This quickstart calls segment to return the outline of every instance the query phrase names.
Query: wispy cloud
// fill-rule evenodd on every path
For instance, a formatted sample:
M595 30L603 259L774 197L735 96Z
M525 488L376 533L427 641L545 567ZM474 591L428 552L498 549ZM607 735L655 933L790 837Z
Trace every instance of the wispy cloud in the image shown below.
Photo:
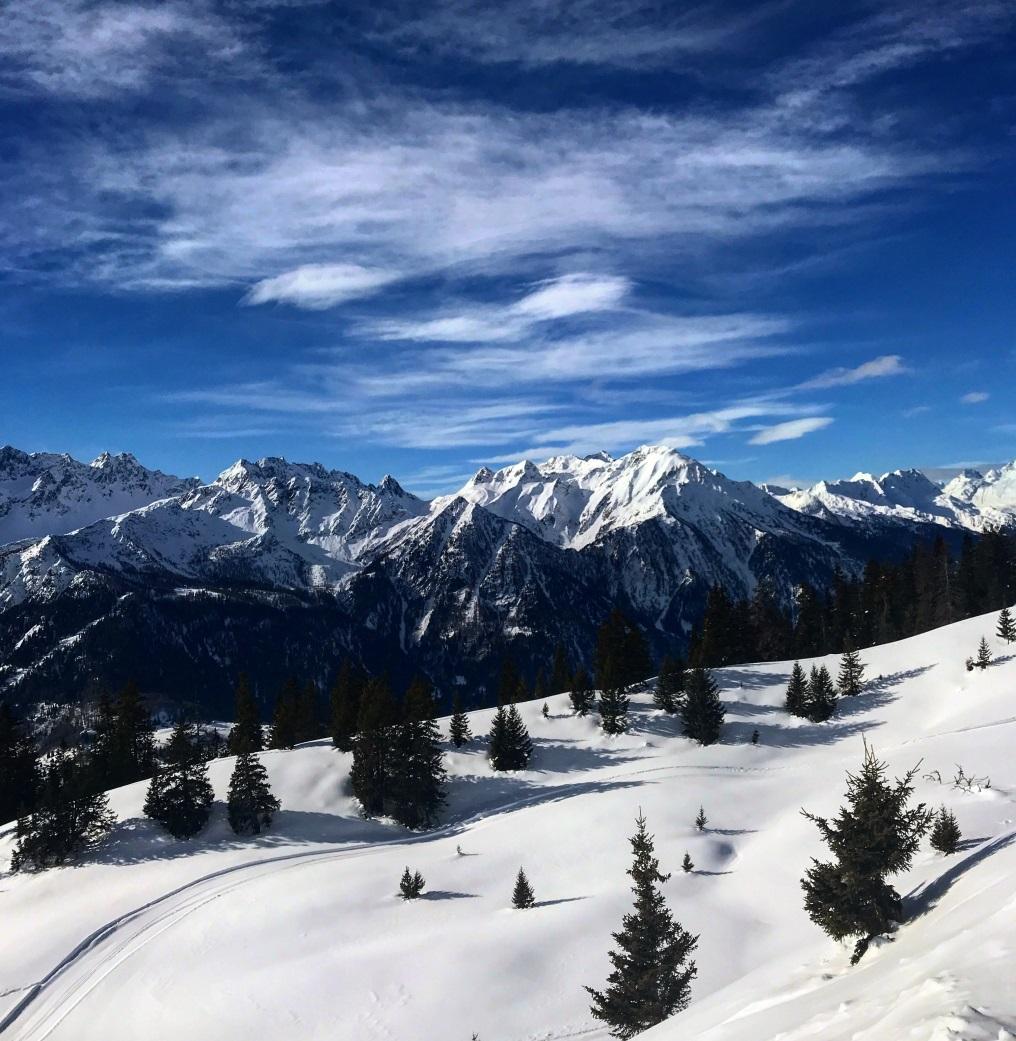
M254 305L272 302L289 303L299 307L311 309L325 309L347 301L369 295L399 278L398 273L367 268L354 264L309 264L256 283L247 294L244 302Z
M960 401L966 405L974 405L986 402L990 397L989 393L981 391L971 391L961 396Z
M886 355L878 357L853 368L839 367L829 370L800 384L798 389L818 389L852 385L867 380L905 374L910 371L903 363L900 355Z
M764 428L754 435L750 440L751 444L763 445L790 440L798 439L830 425L834 420L830 417L808 417L799 419L787 421Z
M932 411L932 406L925 404L905 408L900 414L905 418L912 418L926 413Z

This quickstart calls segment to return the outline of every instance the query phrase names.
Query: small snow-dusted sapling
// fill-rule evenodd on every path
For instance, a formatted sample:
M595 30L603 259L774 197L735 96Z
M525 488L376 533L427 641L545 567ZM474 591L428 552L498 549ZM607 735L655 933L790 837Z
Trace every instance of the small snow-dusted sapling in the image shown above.
M419 871L411 873L407 865L400 881L400 892L404 900L410 900L418 898L422 893L425 887L425 880Z
M688 852L686 850L682 863L682 868L684 872L689 873L694 869L694 864Z
M468 717L462 709L461 697L457 692L453 698L452 706L453 710L449 725L449 735L452 742L457 749L472 739Z
M704 831L708 823L708 820L704 812L704 809L701 805L695 820L695 826L698 831Z
M756 746L759 742L760 736L759 730L755 727L751 736L751 743Z
M522 867L520 867L517 875L512 898L512 906L517 909L525 909L532 908L535 903L535 896L531 885Z
M1001 609L996 635L1001 639L1008 644L1016 642L1016 621L1007 605Z
M550 712L548 704L545 701L542 707L542 714L545 719L548 719L550 716Z
M991 665L993 660L990 648L985 637L982 637L979 645L977 654L973 661L973 665L978 668L983 670L987 668Z

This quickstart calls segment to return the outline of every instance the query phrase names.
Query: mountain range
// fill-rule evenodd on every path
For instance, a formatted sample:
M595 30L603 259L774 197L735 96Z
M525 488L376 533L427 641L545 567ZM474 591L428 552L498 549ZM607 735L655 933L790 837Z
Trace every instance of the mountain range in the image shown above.
M943 534L954 543L966 532L1016 522L1016 463L982 474L969 470L942 487L914 469L790 490L738 482L673 449L647 445L615 460L603 453L480 470L458 493L427 501L410 494L390 475L374 486L348 473L276 458L237 462L208 484L147 469L132 456L104 454L88 465L60 455L0 448L0 687L17 700L63 700L93 685L117 685L131 675L149 690L224 710L237 671L246 670L266 697L290 672L325 685L344 655L402 682L420 668L446 691L457 684L479 701L504 655L511 655L530 674L562 643L574 661L590 661L597 625L618 605L648 632L655 651L682 646L713 583L745 596L765 579L786 603L800 582L824 586L838 568L855 573L868 558L897 559L919 539Z

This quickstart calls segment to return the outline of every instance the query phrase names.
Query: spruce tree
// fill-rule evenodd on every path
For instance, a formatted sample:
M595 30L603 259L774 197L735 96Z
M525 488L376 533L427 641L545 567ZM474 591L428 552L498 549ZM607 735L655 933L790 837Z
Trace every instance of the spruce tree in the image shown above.
M694 870L694 864L687 850L682 861L682 868L684 872L689 873Z
M18 818L16 829L16 843L11 859L11 871L40 870L74 861L97 846L112 828L116 820L115 814L110 810L106 793L92 790L89 775L84 763L78 760L62 746L51 753L41 775L33 810L30 814Z
M422 893L425 887L425 880L420 872L411 873L407 865L400 881L400 890L403 900L410 900L417 899Z
M708 819L704 812L704 807L701 805L694 822L697 830L701 832L704 831L708 823Z
M432 720L437 716L438 706L432 685L423 675L417 674L410 683L403 700L403 718L410 721L417 722Z
M243 752L238 755L229 783L227 802L227 813L230 826L236 834L259 834L270 827L274 814L280 807L279 801L272 792L265 767L256 754L249 752Z
M397 710L387 680L372 678L365 685L362 693L356 734L353 740L353 760L350 775L353 791L361 806L365 817L376 817L385 813L392 767L391 760Z
M356 733L364 679L358 670L347 660L341 665L330 693L330 728L332 741L336 748L343 751L351 751L353 747L353 740Z
M623 688L617 687L603 689L599 698L598 707L602 729L606 734L611 735L623 733L627 728L628 723L627 714L629 706L629 699L624 693Z
M595 695L588 674L584 668L579 666L571 682L571 689L569 695L573 709L581 717L585 716L595 707Z
M490 732L488 756L492 767L497 771L520 770L527 766L532 754L532 743L524 723L515 705L501 706L494 715Z
M904 918L901 897L886 879L909 868L933 816L923 803L910 808L916 767L890 785L886 778L886 765L877 758L873 749L866 744L863 765L858 775L847 774L847 804L832 821L801 811L816 824L835 859L832 863L813 860L802 881L806 910L813 921L835 940L858 936L852 961L860 960L872 938L889 931Z
M930 844L935 850L944 854L952 854L957 852L962 836L955 815L943 805L935 816L930 836Z
M566 652L562 644L558 643L555 648L550 683L550 694L558 694L563 693L569 689L572 675Z
M472 739L468 716L463 710L460 696L457 692L453 697L452 706L453 710L449 725L450 738L455 747L459 748Z
M89 757L91 783L96 790L119 787L152 775L155 763L154 728L150 715L134 682L128 681L113 701L103 696L100 700L95 739Z
M666 655L661 662L657 682L653 695L653 702L656 707L670 713L676 713L680 708L684 694L686 679L683 659Z
M416 829L433 825L444 803L446 776L438 726L432 715L434 703L428 688L417 687L417 694L407 700L407 718L391 729L392 747L385 759L384 811L405 827Z
M512 659L506 656L502 661L498 682L497 705L502 706L516 703L520 698L520 691L524 690L524 684Z
M547 702L544 702L541 713L545 720L550 718L550 711Z
M273 714L268 743L270 749L292 749L299 739L298 733L300 692L296 680L290 677L286 682L278 696Z
M307 682L298 694L295 703L294 722L293 727L295 744L314 740L322 736L317 686L312 682Z
M803 717L807 715L808 705L808 682L804 670L798 661L793 666L786 693L785 706L789 714Z
M612 1036L623 1039L631 1038L683 1010L689 1003L691 981L698 972L690 956L699 940L675 922L658 886L671 876L661 874L654 853L653 837L647 832L645 817L639 812L637 830L631 841L634 857L632 868L627 872L633 880L634 910L624 916L621 929L612 935L618 947L609 955L613 968L603 992L586 987L593 1000L591 1014L609 1026Z
M806 711L807 718L813 722L825 722L835 714L837 699L836 689L826 666L812 667L808 688Z
M842 655L838 679L838 689L841 696L855 696L861 693L863 685L864 666L857 651L849 647Z
M227 743L227 750L229 755L239 755L259 752L265 747L259 711L256 701L250 688L246 674L240 674L236 688L235 699L234 724L230 731Z
M1016 642L1016 622L1008 606L1002 608L1000 613L996 635L1006 643L1008 644Z
M161 823L171 835L178 839L188 839L199 833L207 822L210 815L214 794L198 744L195 725L181 720L175 727L164 752L166 764L156 772L149 785L144 805L145 814Z
M6 823L26 814L33 808L41 781L37 761L37 750L33 741L6 701L0 701L0 823Z
M718 742L725 713L723 705L719 697L718 687L708 670L698 667L690 672L686 686L685 698L682 713L682 732L705 746Z
M535 895L523 868L520 868L516 878L512 899L512 906L517 909L527 909L532 908L535 904Z
M977 654L974 660L974 666L983 670L989 667L992 663L993 658L988 644L986 638L982 637L979 646Z

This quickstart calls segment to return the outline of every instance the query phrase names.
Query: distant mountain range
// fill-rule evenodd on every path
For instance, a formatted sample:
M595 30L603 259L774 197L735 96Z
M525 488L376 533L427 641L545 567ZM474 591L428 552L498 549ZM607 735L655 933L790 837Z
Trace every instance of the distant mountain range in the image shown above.
M769 489L731 479L672 449L646 446L620 458L565 456L478 472L458 493L427 502L407 492L391 476L372 486L347 473L278 459L240 460L208 484L147 469L130 455L103 455L88 465L62 455L28 453L0 448L0 689L18 700L65 699L95 685L115 685L132 675L147 689L225 710L237 671L247 670L265 697L290 673L325 684L345 654L401 682L422 668L446 691L458 684L477 701L506 653L532 674L561 641L575 661L589 661L597 624L617 604L648 631L657 651L684 643L711 584L722 583L734 594L749 595L761 579L770 580L786 601L801 581L823 586L838 566L854 572L870 557L897 559L919 539L942 533L955 542L963 531L1016 522L1016 463L982 475L968 471L941 487L916 470L819 484L809 489Z

